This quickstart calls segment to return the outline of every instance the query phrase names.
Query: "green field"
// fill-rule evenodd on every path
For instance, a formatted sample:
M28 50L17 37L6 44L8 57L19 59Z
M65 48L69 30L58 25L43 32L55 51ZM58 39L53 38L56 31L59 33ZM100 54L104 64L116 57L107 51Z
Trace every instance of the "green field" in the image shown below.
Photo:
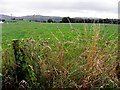
M18 87L21 88L21 80L27 83L29 87L33 90L38 90L38 89L42 90L48 88L75 88L79 89L100 88L113 88L115 89L119 87L119 81L118 81L115 68L116 68L116 64L118 53L118 25L112 24L94 24L86 23L88 24L80 23L42 23L38 22L20 21L16 21L18 22L4 23L2 26L2 32L3 64L3 84L4 88L18 89ZM8 83L10 84L8 87ZM17 39L19 40L12 40Z
M42 38L52 38L51 33L51 32L55 34L58 37L62 36L61 35L61 31L64 35L64 38L68 38L68 37L72 39L76 33L76 30L80 32L78 33L84 33L84 29L86 26L88 34L90 30L93 29L93 24L85 24L85 25L81 23L74 23L70 24L66 23L41 23L35 22L23 21L19 21L15 23L4 23L2 26L2 38L3 46L2 46L3 48L7 47L7 45L11 43L12 39L18 39L27 38L34 37L35 39L40 36ZM116 33L117 35L118 28L117 30L118 26L116 25L111 24L107 24L105 25L101 24L100 28L101 28L102 31L104 31L106 38L110 36L111 34Z

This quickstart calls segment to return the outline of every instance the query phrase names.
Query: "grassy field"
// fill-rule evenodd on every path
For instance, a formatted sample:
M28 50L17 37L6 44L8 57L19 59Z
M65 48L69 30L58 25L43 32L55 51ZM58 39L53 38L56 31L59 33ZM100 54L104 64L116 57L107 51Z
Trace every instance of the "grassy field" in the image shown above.
M43 23L23 21L19 21L14 23L3 23L2 36L3 43L2 41L3 53L3 88L10 88L14 89L19 88L23 88L35 89L58 88L75 88L79 89L100 88L119 88L119 82L116 75L116 64L118 53L117 54L118 44L118 26L111 24L97 24L63 23ZM18 40L12 40L14 39L20 39Z
M64 38L69 38L73 39L75 34L76 34L76 30L80 32L78 33L84 33L84 28L88 28L87 29L88 34L90 30L93 29L93 24L85 24L87 25L76 23L69 24L67 23L41 23L25 21L19 21L15 23L4 23L2 26L2 38L3 46L2 46L3 48L7 47L7 45L11 43L12 39L18 39L34 37L34 39L39 38L37 37L46 38L51 38L53 37L51 33L55 34L58 38L59 36L60 38L61 32L64 34ZM118 30L118 26L117 25L109 24L104 25L102 23L100 27L103 32L104 30L105 36L106 38L110 36L111 34L116 33L117 35Z

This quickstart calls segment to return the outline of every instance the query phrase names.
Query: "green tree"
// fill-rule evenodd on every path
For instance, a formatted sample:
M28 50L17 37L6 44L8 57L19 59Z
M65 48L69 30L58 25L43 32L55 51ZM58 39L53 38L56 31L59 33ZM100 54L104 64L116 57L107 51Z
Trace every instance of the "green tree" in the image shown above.
M63 17L62 20L63 23L67 23L71 22L71 18L69 17Z
M51 23L54 21L52 19L48 19L48 22Z

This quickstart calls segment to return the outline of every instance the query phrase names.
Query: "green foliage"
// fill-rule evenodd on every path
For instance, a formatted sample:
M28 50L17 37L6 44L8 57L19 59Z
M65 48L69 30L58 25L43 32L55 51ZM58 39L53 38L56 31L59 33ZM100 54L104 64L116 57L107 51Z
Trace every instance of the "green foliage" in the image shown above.
M119 82L115 71L117 55L117 42L118 38L117 27L116 25L99 25L87 24L89 25L83 24L69 24L45 23L47 24L33 22L29 22L25 21L27 22L10 23L10 25L8 24L9 25L3 24L7 27L3 27L3 33L4 37L3 40L8 40L8 42L11 42L12 38L16 38L21 40L16 40L20 43L12 44L8 46L4 44L7 42L3 42L4 49L3 54L3 88L10 89L20 89L22 85L23 87L29 89L35 90L37 89L60 88L75 88L79 89L100 88L114 88L114 89L118 88ZM28 29L31 34L27 34L27 29ZM15 50L14 46L18 46L16 48L17 52L15 52ZM11 26L12 30L7 31ZM18 79L22 76L20 75L25 76L21 79ZM8 34L8 37L5 37L5 34ZM14 36L12 33L9 32L14 32L15 34ZM18 63L20 67L16 67ZM16 28L19 32L18 34L16 30ZM57 29L54 27L58 26L58 28ZM38 35L40 37L35 37ZM28 38L26 37L31 37L32 38ZM26 38L27 39L22 39L22 38ZM19 35L19 33L23 33ZM15 73L18 72L18 74ZM20 26L22 25L23 27ZM9 33L6 32L8 31Z
M52 23L54 21L52 19L48 19L48 23Z

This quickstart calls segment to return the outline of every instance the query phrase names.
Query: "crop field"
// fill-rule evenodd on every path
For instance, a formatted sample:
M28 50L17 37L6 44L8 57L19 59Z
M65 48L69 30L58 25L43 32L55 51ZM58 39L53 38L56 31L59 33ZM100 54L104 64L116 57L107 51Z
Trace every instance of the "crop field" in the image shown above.
M114 24L105 24L83 23L42 23L38 22L20 21L16 21L18 22L4 23L2 26L2 41L3 55L2 53L3 61L3 88L7 89L8 88L15 89L19 88L23 88L30 89L34 90L38 89L55 88L75 88L79 89L100 88L119 88L119 81L117 77L116 70L117 61L118 53L118 25ZM26 83L24 86L23 82Z

